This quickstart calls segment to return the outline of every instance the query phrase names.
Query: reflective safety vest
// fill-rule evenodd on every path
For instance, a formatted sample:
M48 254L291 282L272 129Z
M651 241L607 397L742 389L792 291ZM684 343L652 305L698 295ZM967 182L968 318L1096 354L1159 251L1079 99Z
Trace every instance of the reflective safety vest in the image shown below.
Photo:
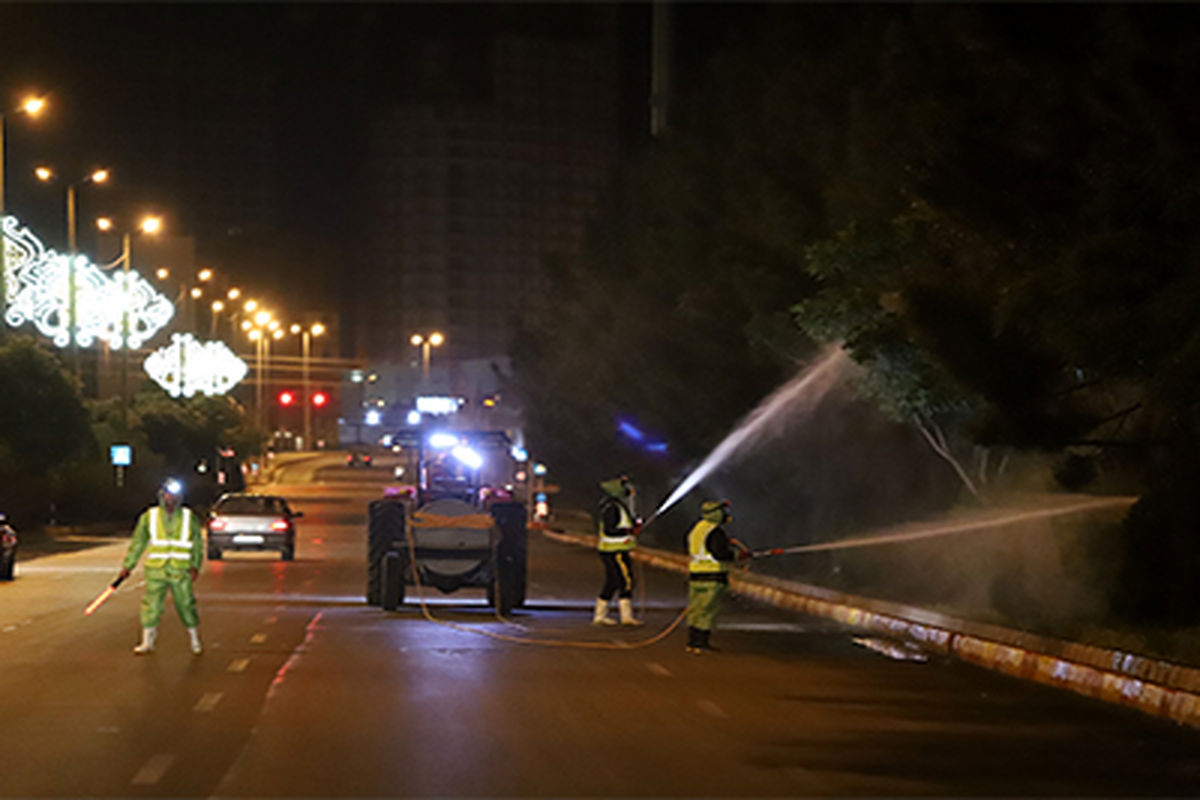
M192 558L193 542L191 536L192 511L186 507L181 508L181 518L177 534L172 538L166 528L163 518L164 512L161 505L149 510L149 538L145 563L146 567L163 567L170 563L189 567Z
M633 520L632 515L624 503L617 498L610 497L605 499L601 504L598 531L599 540L597 549L601 552L616 552L633 550L636 546L636 538L633 534ZM615 505L619 511L619 518L615 530L623 532L616 535L610 535L605 532L604 519L604 513L610 503Z
M708 549L706 542L708 535L720 524L702 518L693 527L687 537L688 549L690 557L689 564L689 572L693 574L719 574L728 572L728 564L718 561Z

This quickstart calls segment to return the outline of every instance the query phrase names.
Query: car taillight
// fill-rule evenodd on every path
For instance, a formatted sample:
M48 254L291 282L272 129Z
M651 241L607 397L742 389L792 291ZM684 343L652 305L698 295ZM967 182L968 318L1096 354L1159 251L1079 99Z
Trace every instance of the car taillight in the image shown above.
M284 519L278 519L271 522L271 531L286 531L289 527L288 521Z
M215 518L210 521L209 525L210 531L224 531L227 526L227 521L219 518Z

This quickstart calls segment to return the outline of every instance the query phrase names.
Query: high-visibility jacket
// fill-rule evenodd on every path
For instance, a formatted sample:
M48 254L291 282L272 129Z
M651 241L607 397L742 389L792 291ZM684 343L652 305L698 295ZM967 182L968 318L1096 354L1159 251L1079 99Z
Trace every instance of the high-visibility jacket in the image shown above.
M689 532L687 538L689 557L689 573L694 576L703 577L723 578L728 571L728 560L719 560L710 550L708 544L708 538L713 531L719 529L719 523L706 519L700 519Z
M633 531L634 525L633 516L624 502L615 497L606 497L600 504L600 518L598 528L598 551L603 552L617 552L633 550L636 546L636 538Z
M190 508L181 507L173 514L169 514L159 505L146 510L139 518L124 563L124 568L133 569L144 552L146 556L145 567L149 569L165 569L171 572L182 572L189 568L200 568L203 558L203 537L198 522Z

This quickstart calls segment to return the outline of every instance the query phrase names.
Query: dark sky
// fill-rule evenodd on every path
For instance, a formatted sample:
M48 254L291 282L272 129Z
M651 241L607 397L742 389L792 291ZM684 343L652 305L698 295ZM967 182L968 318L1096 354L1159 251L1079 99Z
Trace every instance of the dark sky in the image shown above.
M376 5L102 4L0 4L0 95L11 108L24 89L48 90L53 110L35 125L10 115L8 150L8 205L54 246L65 240L62 189L37 184L29 175L35 161L81 176L96 164L112 167L116 179L109 188L81 192L80 231L99 213L129 214L146 207L165 213L172 231L196 236L200 260L225 272L232 280L276 292L286 303L313 306L337 296L336 271L352 269L372 218L361 155L370 115L405 91L397 56L434 37L483 37L502 30L557 37L587 36L586 7L579 4L523 5L401 4ZM697 65L754 12L750 5L677 6L678 77L687 82L701 73ZM644 142L650 7L644 3L620 6L626 107L623 112L629 152ZM237 197L262 198L266 209L238 207Z

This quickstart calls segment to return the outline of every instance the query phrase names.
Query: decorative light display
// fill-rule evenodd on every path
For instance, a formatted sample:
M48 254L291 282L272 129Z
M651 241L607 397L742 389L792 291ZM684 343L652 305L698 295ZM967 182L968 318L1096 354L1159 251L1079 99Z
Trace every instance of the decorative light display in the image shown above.
M136 271L106 272L83 256L75 256L76 314L76 342L85 348L100 339L116 350L125 346L125 332L128 327L128 347L137 348L165 326L174 314L174 305ZM0 220L6 257L6 299L4 319L13 328L31 321L36 329L62 347L69 345L71 337L69 329L70 257L45 248L41 241L13 215Z
M211 396L224 394L231 390L247 374L248 366L221 341L198 341L189 333L173 333L171 343L150 354L144 362L144 371L172 397L191 397L198 393Z

